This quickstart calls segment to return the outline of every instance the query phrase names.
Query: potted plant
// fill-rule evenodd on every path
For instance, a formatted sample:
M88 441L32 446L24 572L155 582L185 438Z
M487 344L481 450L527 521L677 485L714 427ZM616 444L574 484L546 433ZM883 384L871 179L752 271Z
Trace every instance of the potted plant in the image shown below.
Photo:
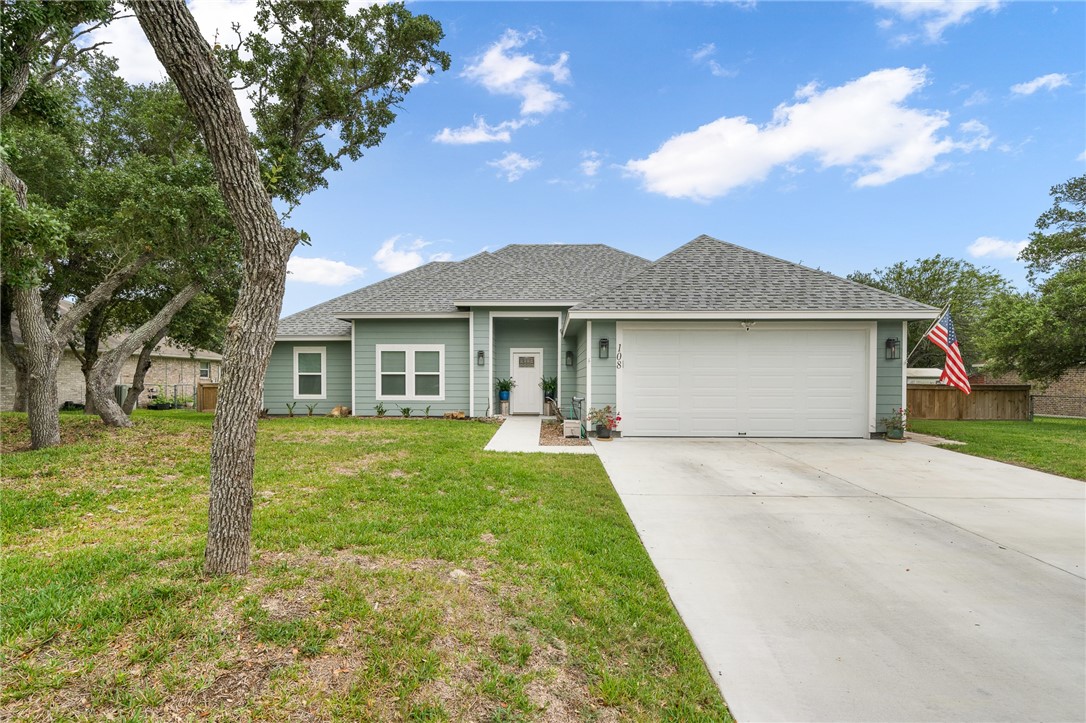
M882 420L886 431L886 439L904 441L904 433L907 427L907 422L908 410L905 408L898 408L888 417Z
M539 387L543 390L545 398L557 401L557 376L552 377L542 377L539 383Z
M510 378L503 379L498 377L495 381L496 383L496 387L499 393L499 401L509 401L511 389L516 386L516 382Z
M604 407L598 409L594 408L589 411L589 421L595 427L596 433L598 439L611 439L613 429L617 426L621 419L617 411L613 409L609 404Z

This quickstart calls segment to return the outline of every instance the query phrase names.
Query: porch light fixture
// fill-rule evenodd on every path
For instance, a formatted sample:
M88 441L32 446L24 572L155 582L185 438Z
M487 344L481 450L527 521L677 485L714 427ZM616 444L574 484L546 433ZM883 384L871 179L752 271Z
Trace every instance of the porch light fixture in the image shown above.
M476 362L478 366L485 366L485 354L483 350L478 350L476 357Z
M897 338L887 338L885 342L885 360L895 360L900 358L900 340Z
M608 338L599 338L599 359L607 359L609 355L609 342Z
M574 366L574 351L567 351L565 354L565 364L568 368Z

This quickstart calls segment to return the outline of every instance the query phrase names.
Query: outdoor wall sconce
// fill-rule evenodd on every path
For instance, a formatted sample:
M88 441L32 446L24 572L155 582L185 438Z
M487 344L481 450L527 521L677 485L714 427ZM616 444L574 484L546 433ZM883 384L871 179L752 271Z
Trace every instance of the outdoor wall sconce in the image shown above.
M885 342L885 360L897 360L900 356L900 340L896 338L887 338Z
M478 350L476 358L476 362L478 366L485 366L485 354L483 350Z
M607 359L609 355L609 340L606 338L599 338L599 359Z
M565 354L565 364L568 368L574 366L574 351L567 351Z

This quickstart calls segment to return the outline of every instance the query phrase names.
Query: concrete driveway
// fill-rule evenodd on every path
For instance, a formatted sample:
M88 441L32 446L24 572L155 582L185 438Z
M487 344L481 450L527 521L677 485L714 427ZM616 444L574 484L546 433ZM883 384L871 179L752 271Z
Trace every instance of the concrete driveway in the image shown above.
M895 444L879 441L621 439L595 446L671 596L736 718L741 721L1081 721L1086 719L1086 489L1085 483L913 443Z

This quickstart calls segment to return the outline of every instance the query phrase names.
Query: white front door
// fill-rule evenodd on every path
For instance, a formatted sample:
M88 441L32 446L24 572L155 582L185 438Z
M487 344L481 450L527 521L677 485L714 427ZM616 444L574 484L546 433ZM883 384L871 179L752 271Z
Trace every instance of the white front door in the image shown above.
M542 350L512 350L511 355L511 378L516 383L511 392L510 413L515 414L541 414L543 406L543 391L539 384L542 378Z

